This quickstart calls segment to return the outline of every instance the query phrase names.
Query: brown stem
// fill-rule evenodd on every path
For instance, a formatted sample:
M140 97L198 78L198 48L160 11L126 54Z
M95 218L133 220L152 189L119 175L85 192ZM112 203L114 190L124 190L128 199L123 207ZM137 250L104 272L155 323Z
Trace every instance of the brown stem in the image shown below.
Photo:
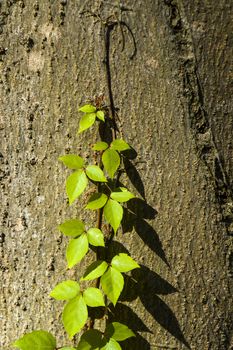
M104 33L104 37L105 55L104 59L106 78L106 83L108 91L109 109L109 116L112 122L111 128L112 134L112 139L115 140L116 138L117 127L116 122L116 111L113 97L111 80L110 57L110 40L111 32L117 24L117 21L111 24L107 23L103 25ZM109 247L114 235L113 232L109 224L106 240L106 247ZM102 225L103 215L103 208L98 210L97 224L97 228L101 229ZM90 319L88 323L88 329L93 329L95 324L95 319ZM100 283L100 278L96 279L95 287L99 289ZM100 153L99 168L104 168L102 163L101 158L102 153ZM96 260L100 259L99 258L99 250L97 247L96 256ZM98 184L98 190L100 191L101 184ZM105 311L105 316L107 312L107 305L106 306ZM107 299L105 296L106 304L107 304Z

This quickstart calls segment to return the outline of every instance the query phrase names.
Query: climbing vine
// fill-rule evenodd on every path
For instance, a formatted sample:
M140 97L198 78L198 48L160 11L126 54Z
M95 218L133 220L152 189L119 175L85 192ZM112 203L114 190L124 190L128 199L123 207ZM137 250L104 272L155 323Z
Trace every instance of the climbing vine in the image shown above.
M83 329L85 329L76 348L64 347L59 349L66 350L100 349L104 350L113 349L121 349L119 342L136 335L127 326L118 322L108 323L108 308L110 303L116 305L124 286L124 274L139 267L136 261L126 253L120 253L116 255L109 261L107 252L112 241L117 238L117 233L122 221L124 204L136 196L124 186L119 186L119 174L125 152L131 149L130 145L123 139L114 138L109 144L102 139L93 145L92 151L96 153L98 164L87 164L80 155L72 154L64 155L58 158L67 168L72 170L66 181L66 190L70 206L82 195L90 184L93 188L93 192L90 196L84 209L93 211L97 211L97 222L95 228L77 218L69 219L58 226L59 232L70 238L66 250L66 257L68 268L71 269L84 259L90 249L96 250L96 260L89 265L79 281L71 280L66 280L56 285L49 295L55 299L66 301L62 315L62 321L65 329L71 339ZM25 335L12 345L22 350L30 350L35 348L39 350L57 350L55 338L48 332L40 330ZM107 124L107 127L112 128L108 108L101 105L87 104L78 109L83 113L79 125L78 134L90 128L96 122ZM95 329L95 320L89 316L89 308L104 307L104 317L106 321L105 331ZM90 281L90 285L86 289L81 285L85 281ZM102 225L104 220L107 224L107 229L103 230ZM101 253L97 250L102 248Z
M81 155L73 154L67 154L59 157L59 161L67 168L72 171L68 176L66 182L66 191L70 206L88 189L87 193L92 193L89 197L84 209L92 212L97 219L94 226L77 218L71 218L60 224L58 228L61 233L69 238L66 250L66 261L69 269L76 267L85 257L90 250L94 252L96 258L86 269L82 277L78 280L65 280L56 285L50 293L52 298L66 302L62 314L62 323L70 339L74 340L74 347L66 346L57 348L56 339L52 334L43 330L37 330L24 335L13 343L14 347L23 350L89 350L93 349L106 350L118 350L122 349L119 343L136 335L127 325L117 322L110 322L109 314L111 304L115 307L123 289L125 274L140 267L136 261L129 255L125 253L120 253L110 258L109 252L112 244L117 238L123 217L125 203L136 197L120 180L120 176L124 168L124 160L133 148L121 137L118 137L118 131L115 118L115 109L112 95L109 56L109 48L110 34L114 27L119 25L121 29L125 26L132 34L126 23L121 20L110 17L105 22L97 15L105 31L105 63L109 105L106 106L103 95L95 98L79 108L79 112L83 114L79 122L78 135L93 127L98 123L100 140L92 146L91 162L87 163ZM102 309L102 318L106 326L102 329L97 329L94 315L91 311L92 307ZM76 344L75 336L82 331L80 341ZM94 18L97 14L89 12Z

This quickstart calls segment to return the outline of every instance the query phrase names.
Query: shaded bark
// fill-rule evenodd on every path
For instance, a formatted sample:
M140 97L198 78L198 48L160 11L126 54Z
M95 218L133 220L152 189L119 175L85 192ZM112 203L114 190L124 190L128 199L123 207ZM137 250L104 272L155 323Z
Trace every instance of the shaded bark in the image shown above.
M131 0L123 3L133 11L123 12L122 18L133 32L138 53L130 60L134 47L133 38L124 27L125 48L122 53L122 36L118 26L113 29L110 39L110 62L113 98L119 117L118 125L121 134L135 149L139 156L126 164L130 187L146 199L146 204L141 200L132 201L124 219L123 234L119 235L120 243L113 245L114 251L127 249L142 266L141 270L133 273L133 279L127 278L126 288L115 313L115 319L125 322L138 332L138 338L125 343L127 349L156 349L165 346L176 349L226 350L232 348L232 224L232 184L233 180L232 145L233 122L232 118L230 61L231 53L231 2L226 0L211 1ZM66 218L78 215L88 220L92 217L81 209L80 203L68 208L64 184L67 173L57 161L58 156L67 152L83 152L84 157L89 155L88 147L97 140L97 132L89 131L77 137L76 133L79 117L77 109L87 98L107 92L104 63L104 42L100 24L90 17L79 16L84 9L98 10L99 1L15 1L3 0L0 5L1 44L1 105L0 110L1 148L1 183L2 191L1 222L1 267L0 344L3 349L11 349L10 343L23 333L35 329L50 330L57 338L60 346L69 342L60 323L61 305L48 297L50 290L64 278L79 278L85 267L83 263L78 270L66 271L64 252L67 241L56 231L56 226ZM101 12L105 17L117 10L105 3Z

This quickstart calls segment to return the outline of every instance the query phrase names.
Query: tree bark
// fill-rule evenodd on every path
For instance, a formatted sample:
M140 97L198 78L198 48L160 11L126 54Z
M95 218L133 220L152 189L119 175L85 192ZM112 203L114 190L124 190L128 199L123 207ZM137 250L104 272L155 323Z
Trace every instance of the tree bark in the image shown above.
M122 11L111 2L104 1L100 11L103 18L114 14L128 25L129 29L123 27L125 47L122 52L122 35L119 25L113 29L110 36L110 51L111 85L115 106L118 110L120 134L136 149L137 158L126 164L131 189L146 200L132 202L124 219L123 232L118 236L120 243L113 248L122 250L122 244L142 266L127 282L127 287L114 314L114 319L127 323L139 335L122 345L123 349L162 349L225 350L233 348L232 331L232 265L233 201L232 197L233 171L233 134L231 74L231 16L233 5L229 0L196 1L166 0L127 0L123 5L133 11ZM82 210L80 203L68 207L64 186L67 173L56 159L68 151L88 157L90 144L97 139L95 128L76 137L79 116L77 108L89 98L102 93L108 94L104 62L104 39L101 24L92 17L79 14L88 9L97 14L101 1L4 0L0 3L1 105L0 117L1 141L1 183L2 193L0 250L1 248L0 340L1 348L7 350L12 348L10 344L24 333L37 329L50 330L56 337L60 346L69 343L60 321L62 305L47 296L55 284L66 278L79 278L85 268L84 262L77 270L66 271L65 252L67 240L58 233L56 226L68 218L77 216L90 221L91 215Z

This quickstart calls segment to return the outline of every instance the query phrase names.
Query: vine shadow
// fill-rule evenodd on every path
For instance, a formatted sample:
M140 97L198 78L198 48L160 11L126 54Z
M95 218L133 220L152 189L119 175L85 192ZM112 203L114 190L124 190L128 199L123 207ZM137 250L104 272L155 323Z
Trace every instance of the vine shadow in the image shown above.
M137 269L132 272L131 276L126 276L124 288L120 298L120 302L114 307L110 304L109 311L109 321L119 321L126 324L136 332L142 331L151 333L150 330L135 312L121 302L125 301L131 301L139 297L145 308L159 324L190 349L189 345L183 335L177 319L172 311L169 307L157 294L162 295L166 295L177 292L176 288L157 274L142 264L141 269ZM169 266L162 244L157 233L154 229L145 219L155 219L157 214L156 210L146 203L145 191L144 186L139 173L136 168L132 160L136 158L137 154L133 149L128 152L122 153L126 155L123 159L125 170L128 177L132 184L144 200L136 198L127 203L127 207L124 211L124 216L122 222L123 233L135 230L148 247L161 258L166 265ZM111 114L112 118L109 118L109 126L114 127L116 132L118 130L116 125L117 113L117 109L114 102L112 87L111 64L110 55L111 33L115 27L119 25L123 28L127 29L133 41L134 49L131 59L136 55L137 49L134 35L129 26L122 19L114 22L106 22L104 29L105 57L103 62L106 69L107 83ZM149 350L151 345L141 336L137 333L136 338L128 339L125 343L125 350L140 349ZM115 254L122 252L128 253L127 249L121 244L113 241L108 256L109 262ZM103 141L112 142L112 136L107 129L100 128L100 134Z
M178 290L167 281L144 265L139 269L132 270L131 276L125 276L125 283L124 288L119 299L122 302L131 302L137 298L139 298L144 307L158 324L189 349L191 348L184 336L177 319L173 311L162 299L159 295L163 296L178 292ZM131 159L135 159L137 154L135 150L132 150L131 154L127 155L124 159L125 170L132 184L141 195L143 199L135 198L126 203L122 224L123 233L135 231L149 248L160 257L165 264L170 267L164 251L159 236L153 227L146 221L155 219L158 213L155 209L146 202L144 186L140 176ZM126 310L124 304L120 304L119 309L115 315L123 323L132 324L132 329L138 332L142 331L149 332L146 325L141 323L140 319L136 318L128 308ZM131 350L132 348L139 349L150 349L150 345L142 336L137 333L136 338L129 339L125 344L125 350ZM118 243L113 249L112 256L117 253L122 252L128 253L126 249Z
M157 214L157 211L149 205L143 200L139 198L135 198L127 203L127 208L124 208L124 213L122 223L122 227L123 233L135 231L143 241L153 252L157 254L168 267L170 267L164 251L159 236L155 230L146 220L147 219L151 220L155 218Z
M126 157L123 158L124 168L126 172L128 178L137 191L142 197L145 201L145 192L144 185L142 181L139 173L132 161L134 159L137 157L137 154L135 150L132 150L132 152L128 152Z
M124 349L126 350L139 349L149 350L150 349L150 345L147 340L142 337L138 332L145 332L152 333L149 329L144 323L141 318L126 305L122 303L117 303L117 304L114 308L112 304L110 305L109 322L110 322L118 321L119 322L127 325L130 329L134 330L136 337L128 339L129 340L124 341Z
M117 321L127 325L136 332L136 338L129 339L128 341L124 342L124 347L126 350L139 349L150 349L150 344L139 334L137 332L145 332L152 333L140 317L128 306L123 303L126 302L131 302L138 298L139 298L145 308L151 315L156 322L189 349L190 347L183 334L178 321L175 315L171 309L162 299L159 295L163 296L179 292L175 287L156 273L144 265L140 265L140 269L136 269L131 272L131 275L124 275L124 279L125 281L123 290L119 299L119 303L114 307L110 304L109 321L112 322ZM123 253L129 254L129 251L120 242L113 241L109 252L108 261L110 261L116 254Z
M131 276L126 276L124 289L119 300L123 302L134 301L138 296L143 305L157 323L166 330L189 349L190 347L182 332L178 321L175 315L171 309L159 296L178 292L178 290L167 281L144 265L141 265L141 268L133 270ZM156 219L158 212L146 202L144 186L139 174L135 166L131 160L124 158L124 163L126 172L132 184L144 199L135 198L128 202L124 211L124 215L122 223L123 233L135 231L149 248L160 257L165 264L170 267L164 251L159 236L153 227L146 221ZM136 339L129 339L125 346L127 350L134 348L142 349L150 349L150 346L143 337L137 335ZM136 321L134 323L135 331L141 331L137 326L135 330ZM143 344L137 347L140 342ZM134 158L136 153L135 151Z
M138 295L145 309L149 312L156 322L160 324L160 326L167 330L169 333L182 343L188 348L190 349L189 345L183 334L178 321L174 313L168 305L158 295L163 296L179 292L178 290L167 281L144 265L141 265L141 269L137 269L132 272L132 279L136 282L137 286L142 286L138 290Z

